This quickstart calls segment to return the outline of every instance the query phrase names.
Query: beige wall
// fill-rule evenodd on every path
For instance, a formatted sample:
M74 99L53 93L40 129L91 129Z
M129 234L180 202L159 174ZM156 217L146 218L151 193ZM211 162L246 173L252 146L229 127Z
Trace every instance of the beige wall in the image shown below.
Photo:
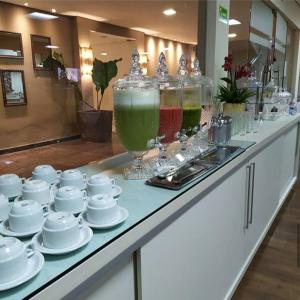
M149 53L148 56L149 61L148 64L148 75L152 76L155 75L158 65L158 61L159 55L162 51L165 53L166 58L169 71L170 75L175 75L177 71L178 67L178 63L180 56L184 53L187 58L189 68L191 67L191 63L195 56L194 47L193 45L181 43L169 40L151 36L145 35L145 52ZM167 51L163 51L167 47Z
M153 76L156 70L158 62L158 57L163 48L170 48L165 52L170 74L175 74L177 70L179 58L183 52L186 56L190 67L195 54L193 45L181 43L169 40L146 35L141 32L122 27L86 19L80 17L76 17L78 36L78 47L88 47L92 48L93 54L93 58L97 57L99 59L106 61L117 58L122 57L123 61L118 64L119 71L117 77L113 79L110 85L105 92L102 109L113 109L112 89L112 85L115 80L122 77L128 73L130 67L131 57L131 49L136 46L140 53L149 52L148 57L149 61L147 67L148 71L148 75ZM86 101L96 106L96 95L94 86L90 75L82 75L81 80L83 92ZM94 32L121 37L114 42L105 44L97 41L97 36ZM122 37L132 39L135 41L122 41ZM107 52L108 56L100 56L99 52Z
M124 37L135 39L137 47L139 51L144 51L144 34L140 32L126 28L105 23L91 20L79 17L76 17L77 29L78 34L78 38L77 42L79 47L92 47L92 31ZM94 87L92 81L91 76L87 75L82 75L81 80L83 93L85 100L95 106L96 102L96 98L94 95Z
M0 149L23 145L77 134L76 111L73 90L67 87L62 83L57 81L51 72L33 71L32 58L30 34L42 35L51 37L52 44L59 45L59 50L63 55L67 64L73 66L73 44L72 40L73 36L72 30L73 26L73 22L72 18L60 17L58 19L49 21L39 21L30 19L27 14L30 10L25 8L0 2L0 30L22 33L22 37L24 56L24 60L18 60L0 59L0 69L9 69L24 70L25 76L25 83L28 105L20 107L4 107L2 93L0 93Z

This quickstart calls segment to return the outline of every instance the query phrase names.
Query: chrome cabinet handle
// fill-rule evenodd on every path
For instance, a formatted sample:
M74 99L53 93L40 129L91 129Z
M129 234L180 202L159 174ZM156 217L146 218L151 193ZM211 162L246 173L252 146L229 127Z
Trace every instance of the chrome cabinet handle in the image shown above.
M249 224L252 224L253 220L253 206L254 190L254 186L255 170L255 163L251 163L250 165L251 179L251 183L250 188L251 186L251 195L250 200L251 198L250 207Z
M245 200L245 212L244 225L244 229L248 229L249 225L249 213L250 205L249 207L250 191L250 178L251 168L252 167L248 166L246 168L246 183Z

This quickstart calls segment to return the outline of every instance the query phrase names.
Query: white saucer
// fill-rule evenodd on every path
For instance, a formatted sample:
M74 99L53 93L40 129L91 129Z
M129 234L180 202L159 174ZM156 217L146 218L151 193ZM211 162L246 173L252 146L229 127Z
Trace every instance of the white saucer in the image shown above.
M122 192L122 188L121 187L117 185L113 185L112 188L112 195L114 198L119 197Z
M33 231L25 232L19 233L21 232L15 232L10 229L8 219L6 219L1 223L0 224L0 234L2 234L6 236L15 237L26 237L31 236L35 234L41 230L42 226L42 223L40 227L40 228L37 229Z
M108 223L96 224L91 223L87 220L86 211L85 211L80 215L82 218L84 223L90 227L96 229L108 229L116 226L122 223L127 219L129 215L128 210L122 207L119 207L119 217L116 219Z
M85 225L84 224L80 230L80 239L73 246L65 248L57 249L53 249L45 247L43 244L42 232L37 233L32 239L32 241L37 250L45 254L56 255L65 254L76 250L86 245L91 239L93 235L93 234L92 230L87 226Z
M35 252L34 255L29 258L28 259L27 264L27 268L22 274L19 278L16 279L6 283L0 284L0 291L2 291L10 289L20 285L26 282L38 274L42 268L44 264L44 258L42 254L38 252Z
M78 214L82 213L86 208L87 203L85 200L83 208L79 211L75 212L69 212L75 215ZM49 205L49 208L50 212L57 212L55 208L55 202L51 202Z

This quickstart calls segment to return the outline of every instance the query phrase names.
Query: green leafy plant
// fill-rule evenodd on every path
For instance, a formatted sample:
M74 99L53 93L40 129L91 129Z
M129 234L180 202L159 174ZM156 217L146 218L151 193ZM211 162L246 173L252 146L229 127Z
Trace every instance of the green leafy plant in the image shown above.
M92 76L93 82L94 82L97 93L97 109L100 110L105 90L109 86L110 80L116 76L118 72L117 63L118 62L122 60L122 58L106 62L102 62L102 61L95 58L93 63ZM101 93L101 97L99 100L99 91Z
M224 58L224 65L221 67L228 72L228 76L220 79L226 83L224 84L218 84L218 93L216 97L219 101L223 102L232 103L245 103L249 97L254 96L256 93L251 92L246 88L239 88L237 85L237 81L243 77L249 77L251 73L251 65L252 64L248 63L244 65L240 65L234 66L233 63L233 59L232 55L228 55L230 56Z
M216 98L222 102L233 103L245 103L249 97L253 96L256 94L252 92L251 92L246 88L238 88L237 85L236 81L232 81L231 79L227 78L220 78L227 84L219 84L218 87L218 93L216 97Z
M49 55L43 62L43 68L49 70L53 71L57 71L58 68L62 69L64 72L66 67L64 61L63 56L62 54L55 51L53 53L49 54Z
M58 72L58 68L62 70L60 78L66 80L68 84L72 85L74 88L75 96L77 100L83 103L89 107L94 110L94 107L84 100L81 88L79 82L73 81L68 79L66 73L66 65L62 54L54 51L54 52L47 57L43 62L43 67L48 70L56 72Z

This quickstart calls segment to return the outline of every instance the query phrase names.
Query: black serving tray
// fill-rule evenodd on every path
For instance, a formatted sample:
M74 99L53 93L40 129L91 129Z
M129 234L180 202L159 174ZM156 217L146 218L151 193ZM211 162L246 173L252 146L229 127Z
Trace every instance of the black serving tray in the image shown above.
M234 146L217 146L211 150L189 161L181 167L175 170L165 173L160 174L146 181L146 184L150 185L174 190L178 190L180 189L189 183L197 179L200 179L199 182L201 181L234 158L246 150L240 147Z

